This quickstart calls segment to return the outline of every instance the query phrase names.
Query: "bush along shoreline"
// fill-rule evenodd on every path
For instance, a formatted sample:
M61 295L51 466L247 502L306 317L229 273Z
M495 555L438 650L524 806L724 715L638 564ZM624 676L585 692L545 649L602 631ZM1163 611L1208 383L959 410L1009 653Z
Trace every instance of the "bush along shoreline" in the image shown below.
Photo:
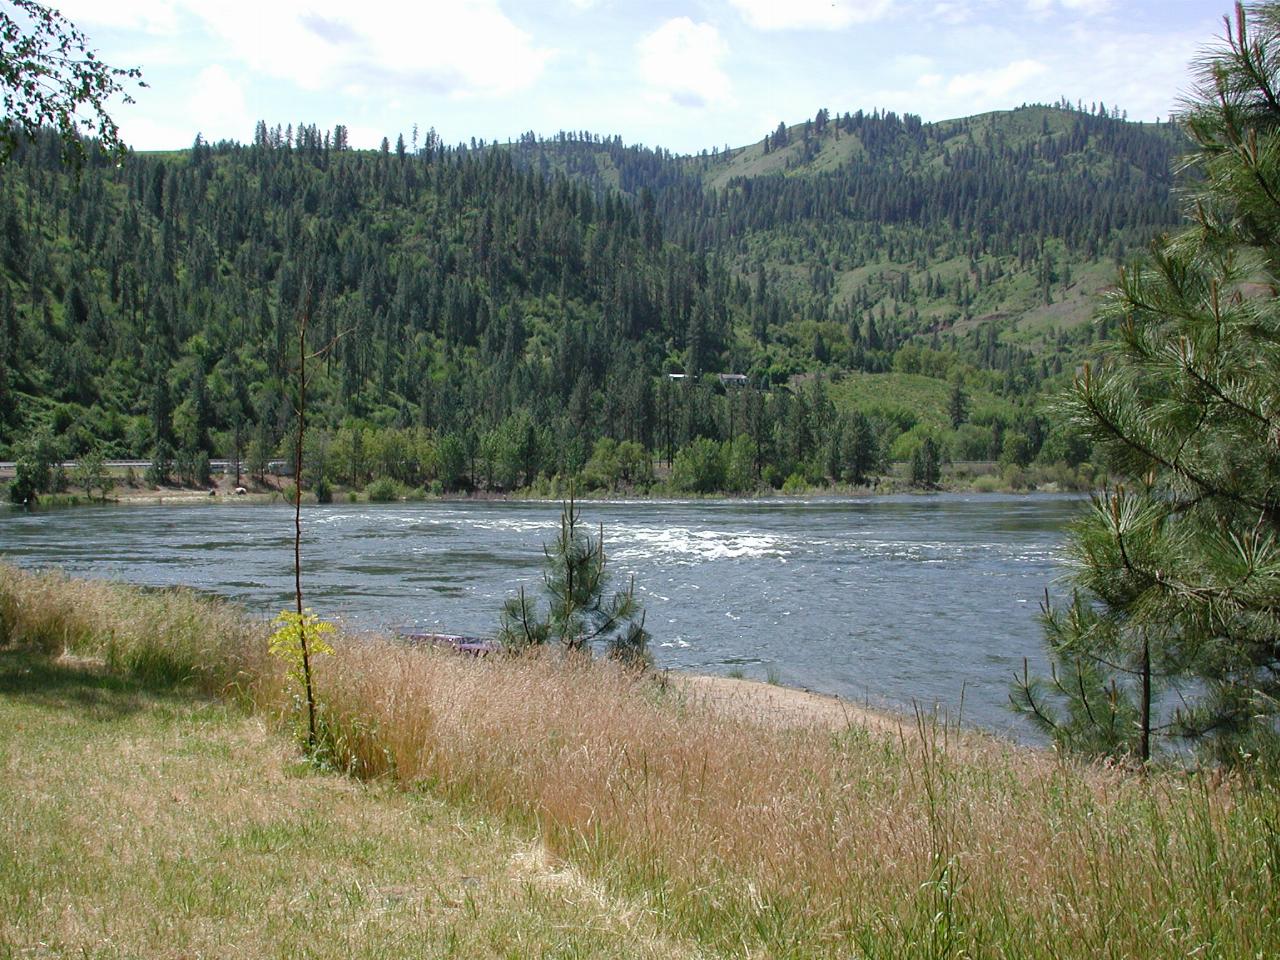
M303 489L303 502L309 504L497 500L560 501L572 487L579 500L622 499L639 501L661 499L771 499L795 497L868 497L911 494L924 495L936 493L983 494L1083 493L1091 489L1093 475L1088 465L1076 470L1061 465L1020 467L990 463L945 465L934 482L913 482L910 477L911 464L897 464L891 473L867 479L863 484L836 482L810 482L799 476L790 477L781 487L761 486L738 490L718 489L699 491L673 485L669 476L642 485L632 484L583 486L582 477L540 476L530 485L509 489L460 489L446 492L438 485L411 486L380 476L359 487L322 482ZM117 504L147 504L192 505L237 502L292 503L294 496L290 480L273 477L262 480L243 478L240 488L228 477L214 476L205 484L152 486L124 476L112 477L103 486L84 487L71 480L25 501L14 502L11 489L0 479L0 504L29 509Z
M714 954L914 956L1130 957L1270 955L1280 949L1280 926L1272 908L1280 891L1280 801L1274 783L1238 771L1150 768L1143 773L955 732L923 716L888 730L857 724L780 723L718 709L679 684L616 662L533 653L476 660L379 638L330 635L333 654L316 659L317 763L363 780L395 784L492 817L505 829L536 838L559 860L608 891L632 898L668 932ZM268 624L232 604L187 590L150 590L0 566L0 646L89 660L153 686L224 698L233 709L261 716L282 732L299 735L302 714L285 664L267 653Z

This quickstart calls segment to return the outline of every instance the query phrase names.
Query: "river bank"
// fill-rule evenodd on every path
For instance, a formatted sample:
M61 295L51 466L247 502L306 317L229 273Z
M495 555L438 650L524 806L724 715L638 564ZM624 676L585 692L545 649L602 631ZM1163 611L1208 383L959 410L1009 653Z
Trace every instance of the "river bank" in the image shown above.
M438 954L493 956L546 952L546 937L579 955L1061 957L1266 956L1280 948L1274 905L1280 795L1240 780L1157 770L1143 777L954 732L925 716L892 732L855 722L768 722L714 705L650 677L609 666L544 658L477 660L343 636L317 664L320 764L352 781L294 762L295 690L265 649L264 625L230 605L182 591L146 591L0 567L0 643L28 658L0 684L0 740L6 760L0 878L5 946L110 944L118 955L159 956L209 943L227 924L260 954L272 942L324 956ZM130 910L110 905L125 890ZM77 679L85 662L98 680Z
M853 703L847 699L803 689L738 677L677 673L673 682L686 697L705 706L719 715L775 728L800 727L824 728L837 731L856 727L878 733L898 734L915 727L916 719L909 715Z
M635 488L574 490L574 496L581 501L637 501L722 499L747 501L764 499L784 501L802 498L857 498L909 495L926 496L941 493L1010 494L1081 492L1074 485L1019 472L1008 478L987 472L960 479L949 478L928 487L914 485L900 477L886 476L872 484L796 486L786 489L767 488L744 493L724 492L692 494L663 487L640 490ZM215 474L207 486L156 486L121 481L102 491L65 491L42 494L34 505L39 508L118 504L213 504L233 502L292 502L292 482L275 476L259 480L242 477L238 485L233 478ZM399 486L352 489L338 488L329 492L329 502L350 503L389 502L453 502L558 501L568 496L569 485L552 480L512 491L466 491L443 493ZM304 503L318 503L315 492L304 491ZM0 505L9 502L0 476Z

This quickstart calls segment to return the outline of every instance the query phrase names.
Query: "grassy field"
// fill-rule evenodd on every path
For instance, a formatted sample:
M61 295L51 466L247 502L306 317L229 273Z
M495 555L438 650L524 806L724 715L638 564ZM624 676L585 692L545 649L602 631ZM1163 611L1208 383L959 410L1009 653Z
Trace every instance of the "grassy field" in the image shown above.
M300 763L295 750L258 718L216 701L120 677L91 662L11 651L0 653L0 897L0 957L356 957L695 956L697 951L663 936L649 916L548 857L540 845L488 817L420 791L403 791L390 782L364 784Z
M922 375L895 372L883 373L856 372L845 375L838 381L827 384L828 395L838 411L857 409L900 408L913 414L919 422L937 431L950 430L949 399L952 387L948 381ZM990 392L968 388L969 408L974 413L991 411L1012 418L1016 413L1016 408L1006 400Z
M295 723L287 681L262 652L265 626L232 607L185 593L154 593L0 568L0 819L0 956L409 956L1270 957L1280 953L1280 798L1273 786L1212 774L1088 767L920 720L887 728L728 713L652 678L542 658L472 661L365 638L340 639L319 672L323 753L347 778L300 762L288 736Z

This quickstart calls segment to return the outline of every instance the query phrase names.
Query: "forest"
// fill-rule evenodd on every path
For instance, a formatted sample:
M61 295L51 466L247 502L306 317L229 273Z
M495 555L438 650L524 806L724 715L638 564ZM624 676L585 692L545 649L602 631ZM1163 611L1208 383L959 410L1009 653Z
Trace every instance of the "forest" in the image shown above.
M404 489L509 491L572 477L588 488L646 490L660 475L671 490L702 493L865 483L893 461L910 462L913 481L933 484L946 460L1064 465L1063 477L1092 478L1090 444L1044 413L1039 399L1065 382L1108 330L1091 319L1096 295L1155 232L1178 221L1170 168L1184 141L1173 126L1129 123L1107 106L1059 103L934 124L886 112L829 114L773 131L752 146L682 157L585 132L447 147L431 130L368 152L349 148L346 128L258 124L250 143L195 141L189 150L69 164L53 132L20 144L0 173L0 459L150 458L153 481L205 482L210 458L236 460L251 475L290 455L297 325L305 308L319 368L309 385L308 486L360 488L377 479Z

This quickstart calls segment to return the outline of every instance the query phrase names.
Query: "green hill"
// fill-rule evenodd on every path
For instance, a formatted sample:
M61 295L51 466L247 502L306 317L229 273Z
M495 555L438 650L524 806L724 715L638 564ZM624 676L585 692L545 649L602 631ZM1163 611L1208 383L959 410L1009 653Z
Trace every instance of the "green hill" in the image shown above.
M1175 130L1057 107L1032 107L935 124L879 112L818 116L745 148L684 158L582 133L456 150L431 137L418 153L349 151L343 129L259 127L252 144L198 142L183 153L132 155L119 167L92 163L78 176L63 168L53 140L28 143L0 173L0 455L17 456L25 439L46 430L64 457L99 447L109 455L170 458L189 476L211 455L262 461L287 449L294 326L307 300L314 305L312 349L328 348L311 387L320 471L355 486L380 473L413 485L508 488L583 470L598 440L627 441L667 458L699 437L727 444L752 424L757 478L838 476L839 418L827 397L789 389L792 378L882 377L882 395L900 391L894 373L961 382L970 393L995 396L988 447L997 456L1008 434L1021 434L1018 459L1035 454L1050 428L1037 411L1037 396L1089 351L1095 328L1084 323L1120 261L1177 218L1169 171L1180 142ZM903 431L950 430L910 393L890 399L913 414L875 419L878 453L901 452ZM745 373L751 387L726 392L712 373Z
M808 309L895 311L909 334L982 319L1016 329L1027 314L1033 326L1079 324L1091 312L1085 301L1110 281L1115 265L1179 218L1172 191L1172 161L1185 145L1180 131L1166 124L1139 124L1062 107L1034 106L931 124L889 113L831 115L823 109L812 121L778 129L753 146L683 158L586 135L521 140L512 149L529 164L566 171L599 189L616 188L642 199L647 191L671 234L687 245L717 250L748 279L762 270ZM1047 313L1042 309L1064 301L1072 305Z

